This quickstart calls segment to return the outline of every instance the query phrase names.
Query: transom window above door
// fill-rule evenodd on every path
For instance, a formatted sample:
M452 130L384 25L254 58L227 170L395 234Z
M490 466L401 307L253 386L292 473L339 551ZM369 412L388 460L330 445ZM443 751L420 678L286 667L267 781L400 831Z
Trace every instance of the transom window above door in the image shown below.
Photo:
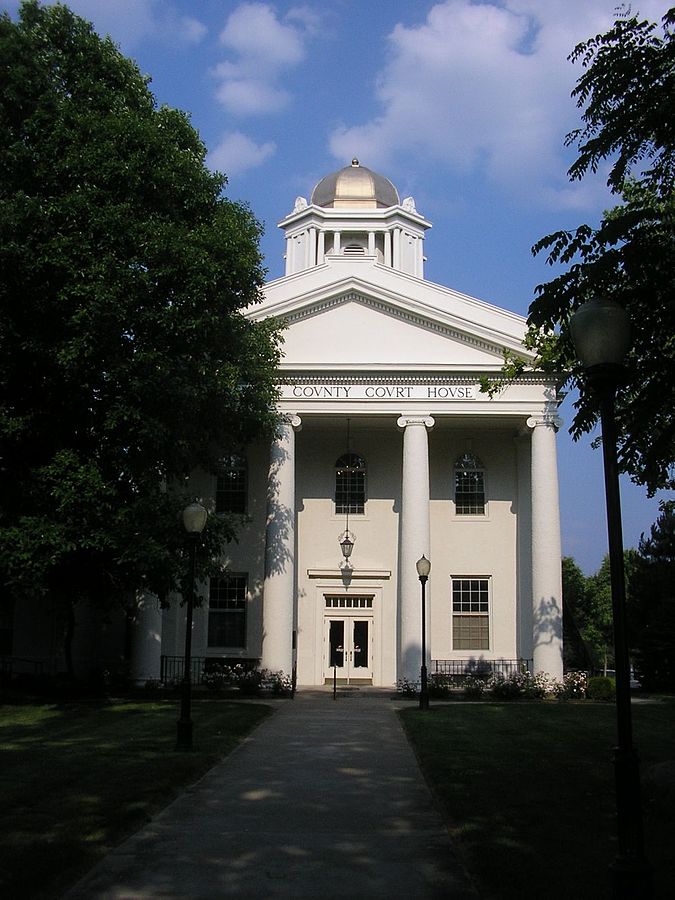
M349 453L341 456L335 463L335 514L363 514L365 509L366 495L366 481L367 465L365 459L357 454Z

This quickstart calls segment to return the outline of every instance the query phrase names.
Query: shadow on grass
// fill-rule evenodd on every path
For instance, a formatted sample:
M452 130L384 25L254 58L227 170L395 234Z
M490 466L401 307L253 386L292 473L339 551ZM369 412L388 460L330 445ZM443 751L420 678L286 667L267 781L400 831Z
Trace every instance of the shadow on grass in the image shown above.
M0 874L0 894L13 899L58 897L61 891L127 835L136 830L226 754L272 710L262 705L231 703L194 704L193 713L195 728L195 751L181 754L174 751L177 712L176 705L159 703L130 704L3 707L0 722L0 792L4 799L0 812L0 826L3 835Z
M555 900L609 896L609 866L616 854L615 795L611 750L615 743L615 710L612 704L485 704L438 706L426 714L410 709L402 712L403 722L464 862L488 898L509 900L525 896ZM675 759L675 702L671 701L634 706L635 737L643 762L643 791L647 853L656 870L657 896L669 897L675 878L672 843L675 820L674 796L664 802L662 792L644 777L654 764Z

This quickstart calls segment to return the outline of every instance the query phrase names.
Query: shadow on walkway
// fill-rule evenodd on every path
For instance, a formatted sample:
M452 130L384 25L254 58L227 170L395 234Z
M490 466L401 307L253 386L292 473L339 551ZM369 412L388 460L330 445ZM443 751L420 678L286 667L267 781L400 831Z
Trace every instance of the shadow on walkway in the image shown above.
M109 855L65 896L71 900L78 898L315 898L353 900L364 898L473 898L477 896L456 859L447 834L406 739L388 693L340 691L336 702L329 692L300 691L294 701L281 701L278 710L232 753L144 828Z

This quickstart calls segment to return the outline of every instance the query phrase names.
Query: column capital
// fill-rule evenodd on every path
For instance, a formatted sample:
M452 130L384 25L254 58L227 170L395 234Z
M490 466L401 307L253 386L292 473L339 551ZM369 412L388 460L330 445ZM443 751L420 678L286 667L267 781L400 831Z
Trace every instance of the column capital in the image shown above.
M301 417L294 413L282 414L282 420L284 424L290 426L296 433L302 429L302 421Z
M531 416L526 420L526 425L531 429L541 426L546 426L553 427L556 432L562 427L563 421L561 417L553 413L546 412L544 413Z
M402 429L404 429L409 426L422 425L431 430L435 423L435 420L429 415L408 415L404 414L399 417L397 421L397 426Z

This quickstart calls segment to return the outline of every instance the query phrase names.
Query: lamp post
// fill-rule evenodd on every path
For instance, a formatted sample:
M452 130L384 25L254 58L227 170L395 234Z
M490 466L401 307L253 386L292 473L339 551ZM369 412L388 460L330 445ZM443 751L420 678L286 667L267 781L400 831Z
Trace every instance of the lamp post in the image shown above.
M429 701L426 658L426 585L431 567L430 561L423 555L416 563L416 567L421 586L421 647L422 651L421 660L420 685L419 708L423 710L429 709Z
M187 598L185 643L183 677L181 684L181 696L180 717L177 722L177 731L176 750L192 750L193 723L191 716L191 659L192 625L194 601L194 588L196 569L196 551L200 536L205 526L208 512L201 504L194 502L185 508L183 512L183 522L187 535L190 559Z
M617 454L617 433L615 417L615 392L625 373L623 360L630 344L629 326L626 311L611 299L597 298L582 305L571 318L570 327L575 349L585 371L587 383L599 400L602 440L607 519L615 662L617 734L618 742L613 754L616 793L618 852L611 869L613 898L651 898L653 890L651 868L645 856L640 794L639 757L633 744L630 690L630 668L626 624L625 584L622 529Z

